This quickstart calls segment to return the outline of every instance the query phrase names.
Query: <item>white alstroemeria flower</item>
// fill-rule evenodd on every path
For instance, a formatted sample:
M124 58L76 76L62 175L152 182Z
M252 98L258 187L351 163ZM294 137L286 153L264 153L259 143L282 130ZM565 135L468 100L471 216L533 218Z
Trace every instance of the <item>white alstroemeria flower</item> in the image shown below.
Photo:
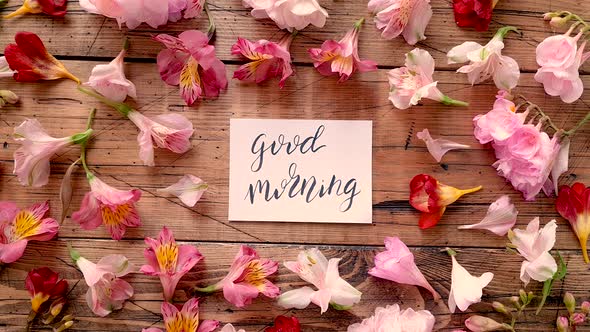
M510 201L509 196L503 195L490 205L486 215L483 220L476 224L459 226L458 229L482 229L487 230L497 235L502 236L506 235L510 229L514 226L517 218L518 212L515 207Z
M452 259L451 289L449 295L448 304L450 312L454 313L457 306L462 311L464 311L472 304L480 302L483 294L483 288L489 284L493 278L494 274L490 272L483 273L480 277L474 277L463 267L458 263L455 257L456 253L453 251L448 249Z
M207 190L208 186L204 181L194 175L186 174L176 183L162 189L157 189L157 192L172 195L178 197L182 202L185 205L189 207L193 207L199 200L205 191Z
M284 266L298 275L302 279L314 285L318 289L315 290L308 286L286 292L281 295L278 300L278 304L285 308L294 308L301 309L305 308L312 302L320 307L322 314L327 311L329 304L338 309L345 309L349 308L360 301L362 293L356 289L340 277L338 269L339 258L333 258L328 261L324 255L316 248L312 248L299 253L297 261L288 261L284 263Z
M556 230L557 226L555 220L550 221L540 230L539 220L538 216L528 224L525 230L516 229L509 232L508 237L519 253L525 260L521 265L520 279L526 284L532 279L543 282L553 277L557 269L557 264L555 260L549 252L554 246L556 239Z
M469 64L458 69L457 72L466 73L469 81L472 85L480 83L492 78L499 89L509 90L517 86L520 75L518 63L512 58L501 54L501 50L504 48L503 37L510 31L517 31L515 27L508 26L500 29L489 43L483 46L475 42L466 42L451 49L447 54L449 64L469 62Z
M124 58L127 51L125 47L115 59L108 64L101 64L94 67L88 81L84 85L89 86L108 99L118 102L122 102L129 96L134 99L137 98L136 93L136 88L133 82L127 79L124 72Z

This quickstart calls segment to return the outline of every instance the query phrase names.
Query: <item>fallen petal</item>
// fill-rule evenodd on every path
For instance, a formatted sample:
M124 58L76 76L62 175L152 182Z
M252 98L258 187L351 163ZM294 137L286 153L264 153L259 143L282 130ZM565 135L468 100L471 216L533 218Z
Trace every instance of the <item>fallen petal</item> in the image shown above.
M166 188L162 189L158 189L157 192L162 193L169 194L178 197L182 202L184 204L189 207L193 207L198 201L206 190L208 189L208 185L204 181L197 177L193 175L187 174L182 177L178 182Z
M427 128L422 131L417 133L417 137L425 142L429 152L437 162L441 161L443 156L448 152L452 150L459 149L468 149L471 147L468 145L460 144L449 140L440 138L436 139L432 138Z
M499 236L505 236L514 225L516 221L518 213L514 205L510 202L510 198L506 195L502 196L493 203L489 207L486 215L481 222L475 224L459 226L458 229L481 229L488 230Z

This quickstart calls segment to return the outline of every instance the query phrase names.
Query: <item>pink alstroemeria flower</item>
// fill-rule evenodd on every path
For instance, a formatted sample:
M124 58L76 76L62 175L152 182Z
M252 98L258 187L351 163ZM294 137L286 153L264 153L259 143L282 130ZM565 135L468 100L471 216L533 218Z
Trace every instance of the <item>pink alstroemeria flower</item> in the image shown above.
M390 88L389 99L397 109L406 109L413 105L415 105L423 98L435 100L447 105L460 106L467 106L468 104L464 102L452 99L442 93L437 87L437 82L433 81L433 75L435 66L434 59L427 51L417 48L406 54L405 66L390 70L388 74Z
M445 139L441 138L433 139L430 134L428 129L424 128L423 131L416 133L417 138L424 141L430 154L436 161L440 163L444 155L448 152L452 150L461 149L468 149L471 147L468 145L461 144Z
M27 186L40 187L46 185L48 182L50 171L50 160L54 155L63 151L68 147L86 141L92 132L92 129L68 137L56 138L48 135L37 119L27 119L14 129L14 140L22 144L14 153L15 160L13 173L16 174L18 179L21 184Z
M164 226L157 239L146 237L145 242L148 247L144 252L144 256L148 263L142 266L141 270L144 274L159 277L163 288L164 301L171 301L175 290L179 280L197 264L203 257L197 249L197 248L191 245L177 245L172 232Z
M141 198L141 191L136 189L128 190L119 190L108 185L92 174L88 173L90 188L90 192L86 193L81 204L80 209L72 214L72 219L77 223L85 230L92 230L104 224L113 239L118 240L122 239L127 227L137 227L141 226L141 221L134 204Z
M456 253L448 248L452 261L451 284L451 289L449 295L448 304L450 312L454 313L456 308L458 307L460 311L465 311L472 304L480 302L483 294L483 288L489 284L495 275L490 272L485 272L479 277L472 276L465 268L458 263L455 257Z
M164 301L161 306L161 311L163 316L165 328L165 332L211 332L218 328L220 322L211 320L206 320L199 322L199 300L196 298L192 298L184 304L180 310L174 305ZM144 332L163 332L160 328L148 328L141 331Z
M176 183L169 186L163 189L157 189L157 192L176 196L180 199L183 204L189 207L193 207L199 201L203 194L208 188L208 184L199 178L193 175L186 174Z
M105 97L114 101L121 102L125 100L127 96L136 99L136 86L131 81L126 78L123 67L124 63L124 58L126 54L128 46L128 42L126 40L124 48L115 59L108 64L104 64L98 65L93 68L88 82L84 83L84 85L89 86Z
M157 62L161 78L168 84L174 86L180 85L181 96L189 106L203 97L214 98L218 96L221 90L225 90L228 84L224 64L216 57L214 46L210 45L207 35L197 30L188 30L180 34L178 38L164 34L157 35L154 40L161 42L166 48L157 55Z
M278 302L280 306L288 309L292 308L303 309L307 307L312 302L320 307L322 314L327 311L330 305L337 310L346 310L360 301L362 293L340 277L338 269L340 258L333 258L328 261L324 255L316 247L300 252L296 261L288 261L284 262L284 266L291 271L295 273L302 279L314 285L317 289L317 291L307 286L297 289L285 292L279 297Z
M360 60L358 53L358 41L360 28L365 20L361 19L355 23L353 28L347 32L345 36L338 42L334 40L328 40L324 42L320 48L313 48L308 50L312 60L314 61L314 66L321 74L326 76L335 75L339 75L339 82L345 82L355 71L364 72L372 71L377 69L377 63L370 60Z
M272 260L260 258L256 251L248 246L242 245L239 251L235 257L229 272L222 280L215 284L204 288L195 288L196 291L209 293L217 291L222 289L225 299L229 302L240 308L250 304L261 293L270 298L276 298L280 293L279 288L266 278L278 271L278 263Z
M17 261L23 254L28 242L33 240L38 241L48 241L55 237L59 229L59 224L55 219L46 217L49 210L49 204L47 201L34 204L30 207L25 209L19 209L15 203L6 201L0 201L0 263L11 263Z
M458 226L458 229L482 229L487 230L499 236L505 236L514 225L516 221L518 213L514 205L510 201L509 196L503 195L490 205L486 215L483 220L475 224Z
M133 287L127 282L120 278L134 271L134 266L122 255L108 255L100 259L96 264L83 257L76 251L70 248L70 255L77 265L83 274L85 281L89 288L86 294L86 300L89 307L95 314L101 317L105 317L113 311L121 309L125 301L134 295Z
M247 8L252 8L251 14L254 18L259 19L271 18L280 29L287 29L288 31L301 30L310 24L320 28L324 26L329 13L319 5L318 0L243 0L243 5Z
M234 72L233 77L241 81L252 82L258 84L274 77L280 77L279 87L283 88L288 77L292 75L294 71L291 62L291 56L289 49L295 33L287 34L277 43L265 40L259 40L254 43L246 39L239 37L237 41L231 48L231 53L235 55L240 55L252 61L241 66Z
M381 307L376 308L374 316L365 319L360 323L353 324L348 327L347 332L387 332L391 331L402 332L431 332L434 326L435 318L428 310L421 310L415 311L411 308L401 310L398 304L385 306L385 308Z
M369 270L369 274L375 277L390 280L398 283L412 285L420 286L431 292L435 300L440 299L440 295L435 291L415 264L414 260L414 256L405 244L397 237L385 237L385 243L386 251L378 253L374 259L375 267Z
M375 14L375 22L378 29L382 30L382 37L386 39L392 39L398 37L401 33L408 44L413 45L422 40L426 39L424 32L432 16L432 9L430 4L430 0L370 0L368 4L369 11Z

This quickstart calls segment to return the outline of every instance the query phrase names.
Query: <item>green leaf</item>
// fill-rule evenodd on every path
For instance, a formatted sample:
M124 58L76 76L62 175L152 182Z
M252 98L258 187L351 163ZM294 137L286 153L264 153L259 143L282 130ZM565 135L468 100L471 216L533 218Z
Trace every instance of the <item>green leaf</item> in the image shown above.
M544 282L541 301L538 306L536 311L536 315L538 315L545 303L547 298L551 291L554 281L562 280L566 276L567 272L567 266L564 261L559 251L557 253L559 259L558 268L556 272L551 279L549 279Z

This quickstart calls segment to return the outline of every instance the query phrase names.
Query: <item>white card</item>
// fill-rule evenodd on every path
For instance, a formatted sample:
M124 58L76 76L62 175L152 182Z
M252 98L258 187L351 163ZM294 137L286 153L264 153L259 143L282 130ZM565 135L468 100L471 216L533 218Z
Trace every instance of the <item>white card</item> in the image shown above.
M310 120L240 119L230 119L230 164L229 209L228 219L234 221L277 221L300 222L364 223L372 223L372 121Z

